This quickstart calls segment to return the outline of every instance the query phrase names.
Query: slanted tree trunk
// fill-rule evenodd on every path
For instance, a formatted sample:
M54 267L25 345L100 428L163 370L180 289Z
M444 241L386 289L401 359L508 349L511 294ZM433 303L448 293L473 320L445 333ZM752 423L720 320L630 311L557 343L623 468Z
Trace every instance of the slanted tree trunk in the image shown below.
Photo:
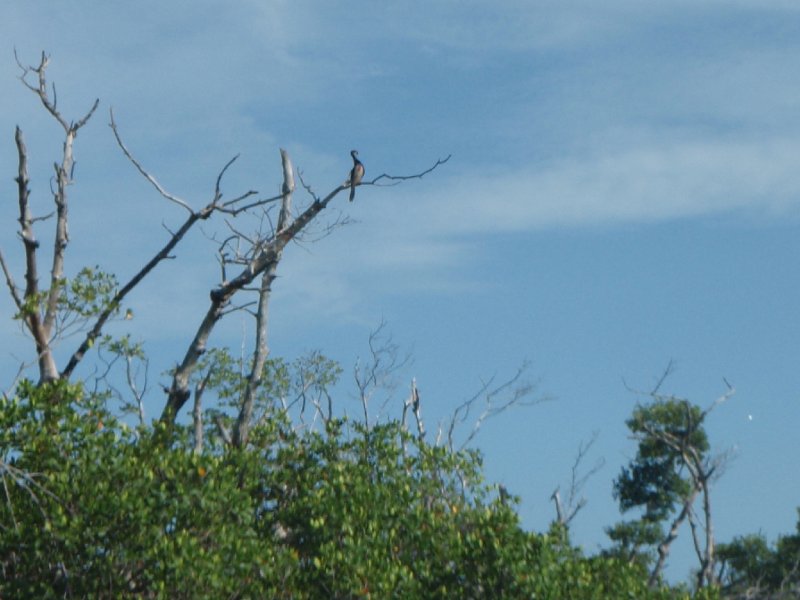
M692 489L690 496L685 499L681 511L673 521L668 533L657 548L658 558L651 572L648 582L649 587L653 588L657 587L668 557L671 545L678 536L678 530L690 514L691 508L697 496L698 490L696 487Z

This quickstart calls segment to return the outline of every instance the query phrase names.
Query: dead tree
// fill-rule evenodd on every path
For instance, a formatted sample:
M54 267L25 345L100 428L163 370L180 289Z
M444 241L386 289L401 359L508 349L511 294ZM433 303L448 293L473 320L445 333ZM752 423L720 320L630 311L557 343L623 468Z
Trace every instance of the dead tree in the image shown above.
M224 278L222 282L210 292L209 306L181 362L175 370L161 419L166 424L174 423L177 414L191 396L190 379L207 348L209 338L216 324L225 315L235 295L246 290L257 278L262 277L256 320L257 341L254 356L253 368L248 376L247 391L243 399L234 434L234 444L243 445L247 439L248 423L251 416L254 393L260 381L262 367L267 355L267 335L268 305L272 284L286 245L298 237L319 215L339 193L349 188L349 182L341 183L323 197L318 197L306 187L312 196L312 203L292 220L290 214L290 204L294 188L293 169L287 153L282 150L284 180L281 194L282 205L277 227L266 235L251 241L249 250L243 254L249 256L235 276L230 279ZM383 174L368 182L361 181L360 185L375 185L382 182L393 183L409 179L422 177L447 161L449 157L439 160L426 170L414 175L398 176ZM236 234L238 241L243 241L241 234Z
M535 385L521 378L530 365L526 362L519 367L513 376L497 385L495 376L482 383L480 389L472 396L457 406L450 417L447 427L447 447L452 451L460 451L465 449L474 439L486 421L503 413L513 406L531 406L549 400L547 397L531 397L537 389ZM457 440L459 427L463 426L469 420L472 424L471 429L459 445ZM437 442L441 439L443 430L440 426ZM472 411L481 410L477 417Z
M569 485L566 496L566 501L563 500L560 491L560 486L556 488L551 496L556 510L556 522L564 527L568 528L573 519L587 504L587 500L582 494L585 486L589 479L599 471L605 465L605 461L601 456L587 472L582 473L582 466L590 450L598 438L598 433L594 432L589 441L580 443L572 465Z
M53 252L48 290L42 290L39 286L38 251L40 245L34 234L34 223L41 219L33 216L30 206L29 178L27 168L27 152L22 131L18 126L15 135L18 156L18 174L16 178L18 189L20 236L25 252L25 286L22 291L16 286L9 266L0 252L0 263L11 295L23 323L35 342L41 382L49 382L60 378L52 350L52 343L57 334L55 328L64 275L65 252L69 242L68 223L68 187L72 182L74 164L73 147L78 132L90 119L99 105L99 100L95 100L91 107L83 117L76 121L68 121L60 112L54 86L50 97L46 77L49 58L43 53L38 66L25 67L18 63L22 71L20 79L25 86L37 95L43 106L65 132L61 160L54 163L55 183L52 190L56 221L53 242ZM34 84L29 81L32 75L36 78Z
M16 179L18 186L20 236L25 252L25 287L16 286L11 267L0 252L0 264L10 293L25 326L35 343L41 383L69 379L103 332L105 326L119 311L128 294L163 261L173 257L174 250L196 224L219 214L232 218L258 210L263 211L280 201L280 210L276 226L267 233L250 240L232 227L235 243L247 249L223 265L223 279L210 293L209 305L182 360L174 370L161 417L162 422L171 425L191 395L190 381L217 322L230 311L234 296L251 289L251 285L260 278L256 313L256 339L245 388L233 431L222 436L232 445L246 445L253 418L253 406L268 354L267 338L269 301L279 262L288 243L299 238L342 190L350 189L349 180L338 184L325 197L318 197L303 183L313 200L296 217L292 216L292 197L295 190L294 168L287 152L282 149L283 181L281 194L260 199L252 189L230 199L224 199L221 187L222 178L237 157L228 161L218 174L212 199L199 209L193 208L191 203L166 190L150 172L136 159L123 142L112 111L110 115L110 127L123 154L164 199L182 208L187 214L183 222L133 276L116 290L105 305L85 323L83 339L69 356L63 369L59 370L52 352L53 341L59 336L58 315L64 296L64 275L65 253L69 241L67 188L72 182L74 161L73 147L76 134L90 119L100 104L97 100L81 119L69 122L59 111L54 86L50 96L46 75L49 59L44 52L38 66L23 66L18 59L23 84L36 94L47 111L62 126L65 135L62 158L55 165L55 185L53 191L56 223L49 289L39 288L38 242L34 234L34 224L43 218L34 217L30 207L26 149L21 129L17 128L18 174ZM395 185L405 180L421 178L449 160L449 155L423 171L409 175L382 174L368 181L359 181L360 186ZM200 402L204 386L197 385L194 415L202 414ZM224 275L232 264L240 270L230 279ZM195 431L203 425L196 416ZM203 448L200 436L195 449Z

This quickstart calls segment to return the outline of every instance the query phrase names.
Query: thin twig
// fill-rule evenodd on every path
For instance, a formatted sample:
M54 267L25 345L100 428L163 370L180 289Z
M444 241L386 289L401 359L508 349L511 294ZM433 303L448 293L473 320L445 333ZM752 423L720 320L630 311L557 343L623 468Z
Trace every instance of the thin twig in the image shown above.
M393 183L387 185L396 185L402 181L414 179L420 179L434 170L438 167L448 162L452 155L448 155L446 158L437 160L431 167L419 173L408 175L397 176L384 173L373 179L367 182L363 181L362 180L361 185L367 184L370 185L378 185L378 182L382 180L389 180Z
M147 172L141 164L130 152L120 137L113 113L113 109L110 109L110 126L117 142L119 146L125 155L145 179L147 179L159 193L168 200L177 204L193 214L193 210L187 202L172 194L162 187L160 183L151 174Z

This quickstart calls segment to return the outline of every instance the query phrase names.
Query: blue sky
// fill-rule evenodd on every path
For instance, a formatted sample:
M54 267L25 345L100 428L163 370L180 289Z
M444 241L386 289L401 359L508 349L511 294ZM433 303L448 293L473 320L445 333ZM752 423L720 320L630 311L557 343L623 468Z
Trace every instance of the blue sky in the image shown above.
M0 154L6 198L13 199L16 169L13 126L21 125L28 140L35 211L48 213L48 179L60 146L57 128L18 81L13 48L27 64L47 50L62 112L77 119L99 97L100 111L78 137L71 211L71 268L98 262L124 279L166 239L162 224L176 225L184 215L157 195L121 156L106 125L111 106L128 146L168 189L198 207L210 200L217 171L236 153L242 155L223 182L229 197L251 188L272 194L280 183L279 147L285 147L316 191L325 192L342 181L350 167L349 149L358 148L369 175L417 172L450 153L452 160L427 178L391 188L361 188L353 206L338 198L328 219L345 216L355 221L321 241L289 247L275 288L270 343L273 354L292 357L316 348L343 362L347 379L356 359L365 355L367 334L382 320L414 362L400 374L401 387L416 376L429 429L490 377L508 378L524 360L532 361L528 376L554 401L513 412L487 424L476 442L485 452L488 475L522 497L520 512L527 527L543 529L554 514L548 498L557 484L565 485L578 443L599 432L588 461L607 461L584 490L589 503L574 523L574 540L591 550L605 544L603 528L619 519L610 483L635 450L623 424L638 399L625 386L649 390L671 359L678 367L665 389L706 406L724 391L724 376L738 392L714 413L708 428L717 449L735 448L736 458L713 491L718 539L760 530L771 537L794 529L800 486L796 477L800 346L799 225L800 207L800 4L783 0L547 2L496 1L351 3L232 1L6 3L0 14ZM172 260L129 298L136 315L131 330L154 356L154 377L181 357L218 275L211 236L221 221L194 232ZM18 327L0 322L6 345L0 360L4 372L13 373L21 353ZM250 324L233 316L212 341L238 347ZM9 217L0 231L0 244L10 260L20 261L14 221ZM690 566L689 546L679 544L671 561L673 576L682 577ZM160 412L162 393L154 385L148 400L152 415ZM11 314L9 298L0 295L0 312ZM343 391L341 402L353 412L356 402Z

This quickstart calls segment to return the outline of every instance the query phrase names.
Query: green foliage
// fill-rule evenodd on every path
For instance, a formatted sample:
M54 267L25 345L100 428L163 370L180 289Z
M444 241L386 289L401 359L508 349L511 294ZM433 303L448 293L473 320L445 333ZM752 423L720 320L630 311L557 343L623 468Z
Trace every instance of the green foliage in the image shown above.
M634 562L644 568L649 568L654 559L653 547L657 545L664 537L664 532L660 522L655 522L644 517L635 520L620 522L606 529L606 533L614 543L614 547L606 553L610 556L615 556L627 561Z
M647 521L660 521L672 511L676 502L685 497L691 489L691 482L685 473L681 473L682 455L664 440L683 440L686 446L694 448L701 454L708 450L709 444L705 432L700 425L702 421L702 412L700 408L684 400L670 398L665 400L659 400L645 406L637 406L631 418L626 421L628 428L639 443L635 460L625 467L615 482L614 493L623 512L638 507L644 507Z
M119 338L113 338L107 335L101 338L100 347L116 357L129 358L143 360L145 359L145 353L142 344L132 341L130 335L126 335Z
M133 431L101 407L82 387L58 383L39 387L24 381L15 397L0 401L0 459L5 492L0 507L0 597L77 597L473 598L672 598L670 590L648 591L643 569L613 557L586 557L570 544L563 528L540 534L523 531L513 508L497 499L491 487L482 482L479 456L427 445L392 422L370 428L343 420L330 420L321 431L298 431L278 416L255 428L247 451L212 444L200 455L191 452L189 435L179 430L169 445L158 427Z
M71 279L64 278L56 281L54 288L56 292L56 319L58 324L57 335L64 336L72 330L85 326L90 319L99 315L111 307L113 313L119 312L119 306L113 306L113 300L117 290L118 283L115 275L102 271L99 266L83 268ZM42 290L37 293L25 296L20 312L15 315L15 319L26 319L32 315L45 313L51 290ZM133 313L129 310L126 315L129 319Z
M81 390L61 384L39 388L25 384L19 397L1 403L2 459L15 468L31 474L34 486L20 480L9 487L2 509L3 536L0 540L0 563L3 574L0 593L3 597L88 597L149 596L195 598L224 596L234 581L239 591L268 589L251 583L259 580L258 569L271 561L271 548L260 543L251 527L253 499L238 486L237 469L220 457L196 456L177 447L165 448L150 438L135 439L131 431L107 413L84 409ZM71 394L74 403L63 402Z
M619 523L605 530L615 545L610 554L627 558L646 567L652 564L655 556L654 549L664 538L664 523L693 492L695 484L685 464L687 450L701 460L709 450L709 443L703 425L705 415L701 409L685 400L655 396L654 402L644 405L638 405L625 423L638 444L636 457L623 467L614 484L613 492L622 512L641 510L640 516L632 520Z
M796 598L800 592L800 574L797 569L800 564L800 518L798 521L796 533L780 536L775 544L770 545L762 534L753 534L735 537L731 542L719 545L717 550L720 563L720 580L726 593L736 597Z
M115 275L100 270L99 266L82 268L73 279L62 282L63 293L60 298L60 308L68 315L73 315L84 318L88 318L99 314L110 306L116 291L118 283Z

